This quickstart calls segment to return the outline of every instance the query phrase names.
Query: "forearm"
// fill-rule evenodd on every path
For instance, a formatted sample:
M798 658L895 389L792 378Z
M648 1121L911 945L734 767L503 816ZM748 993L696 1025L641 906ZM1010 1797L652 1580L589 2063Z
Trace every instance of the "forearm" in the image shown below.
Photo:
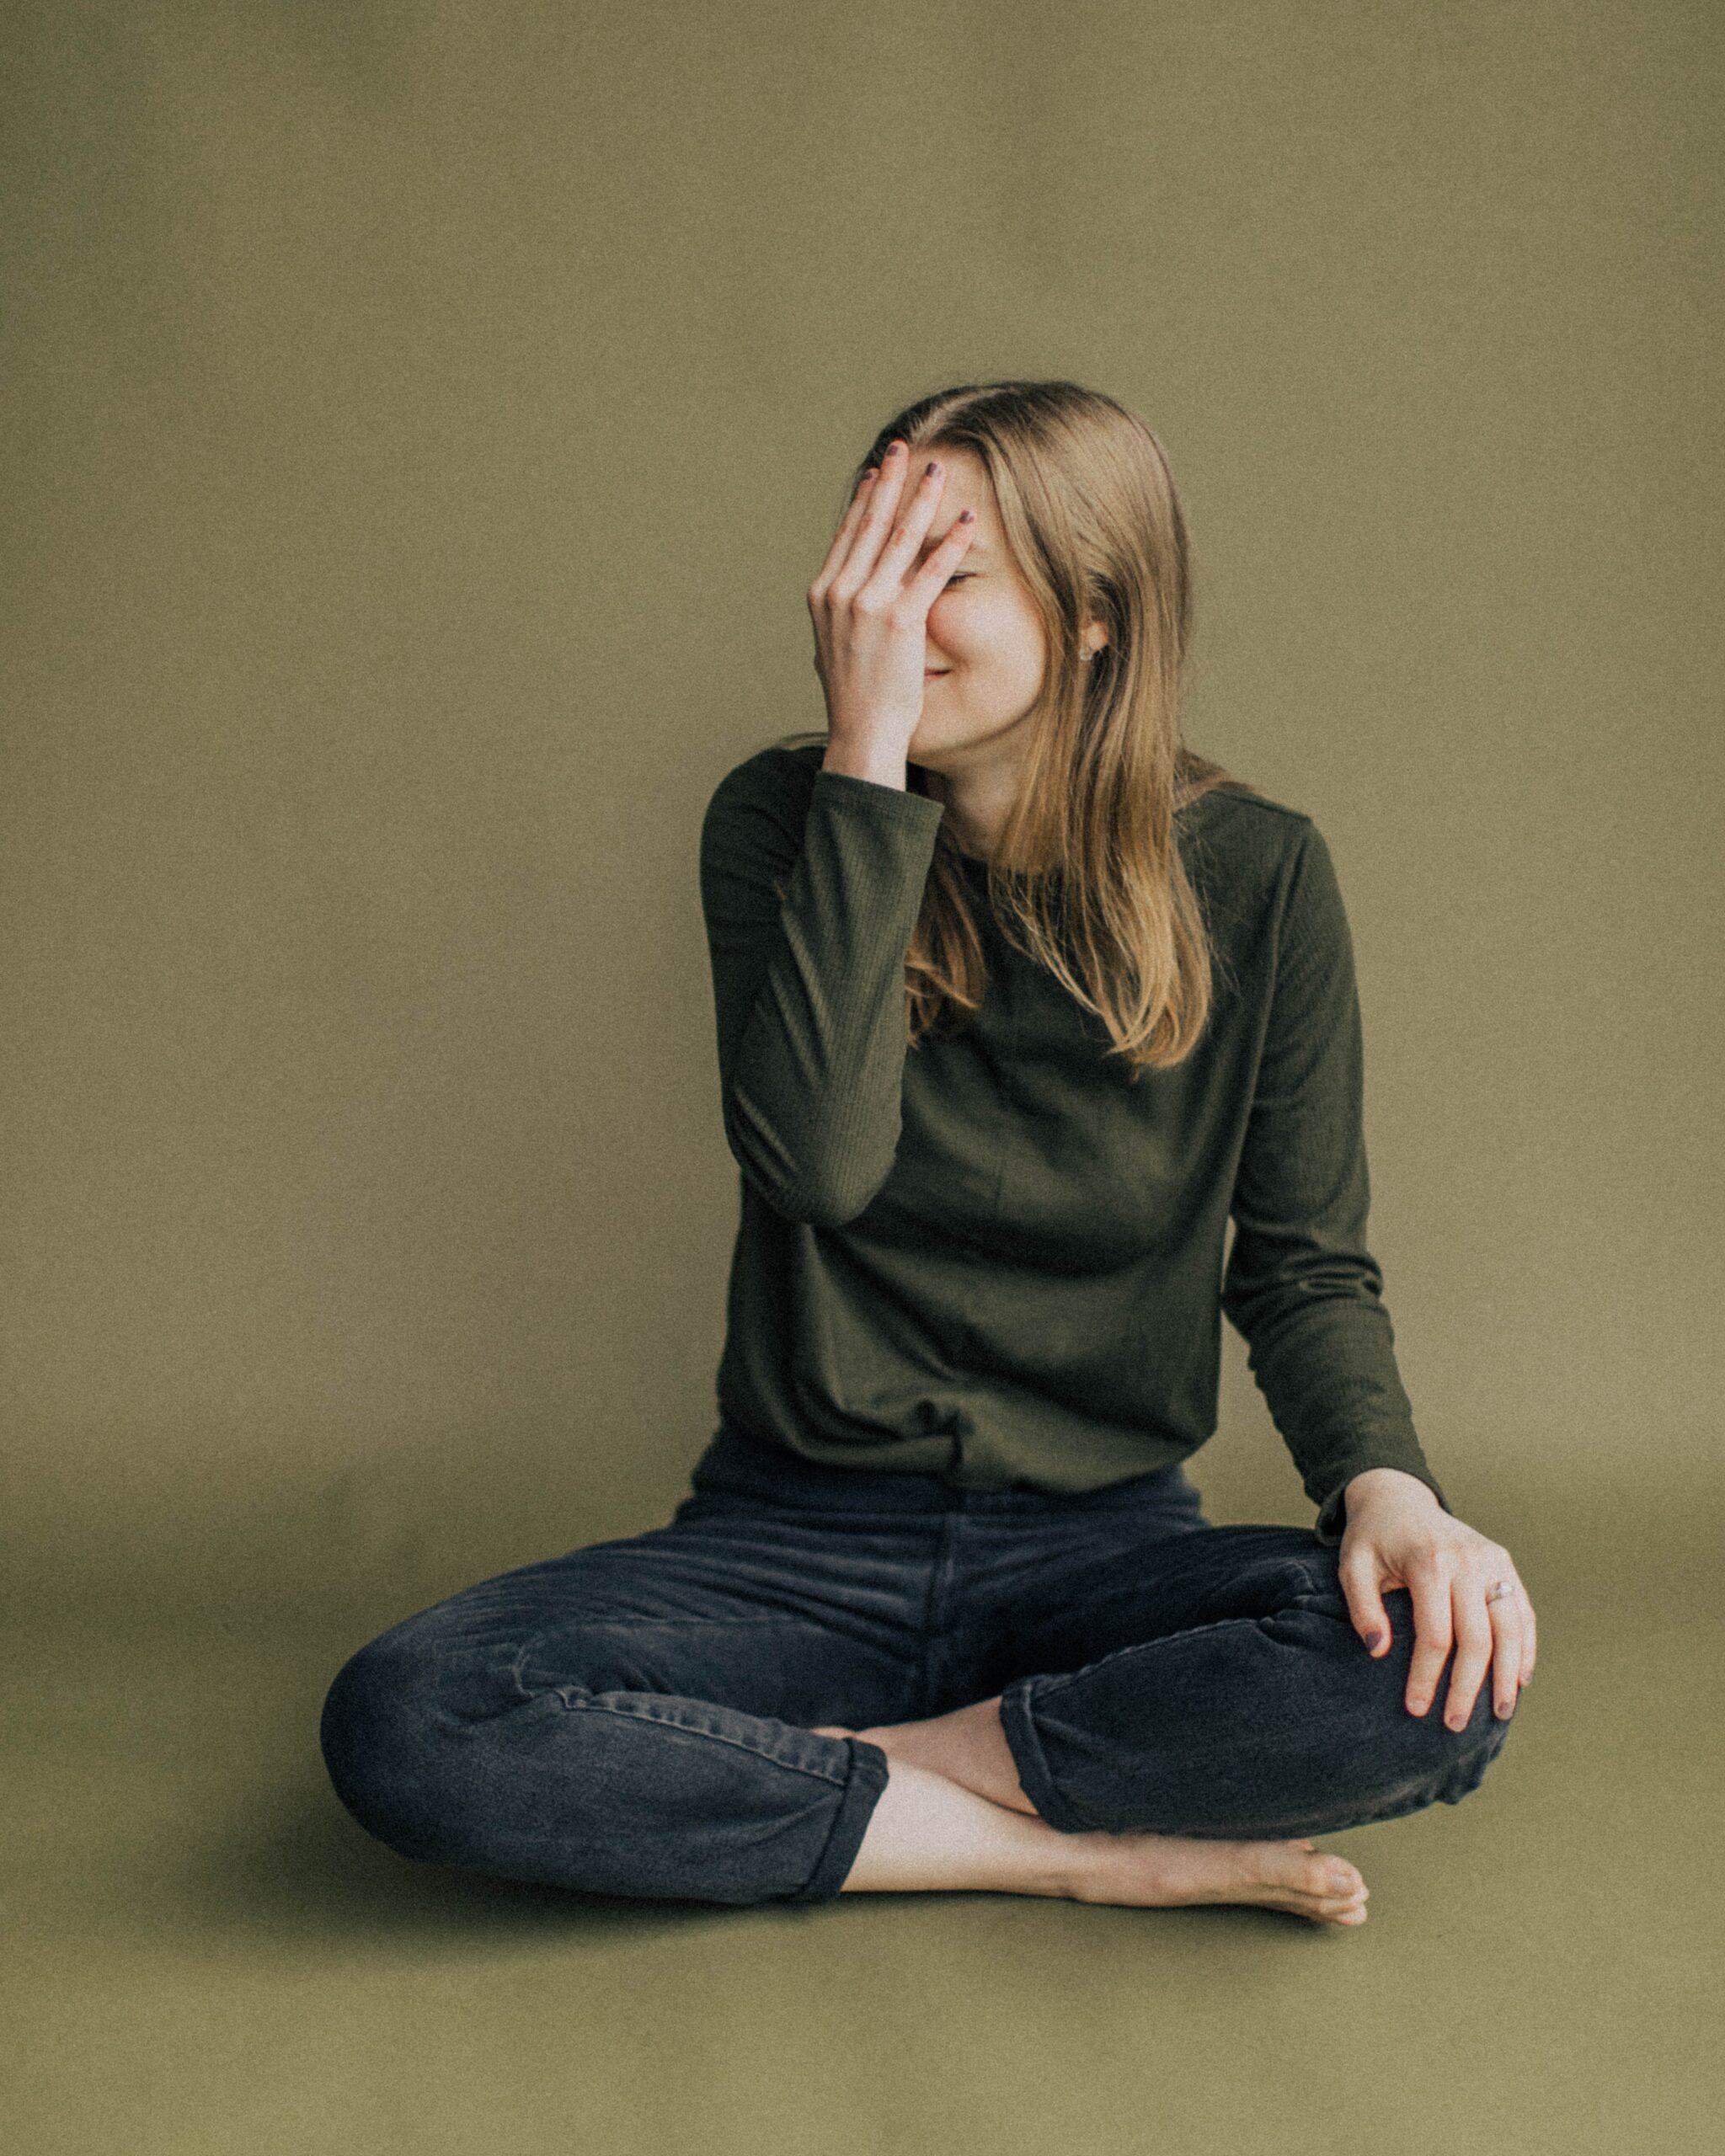
M1365 1475L1391 1476L1417 1481L1442 1503L1442 1492L1423 1454L1397 1364L1388 1318L1375 1293L1375 1272L1365 1259L1352 1291L1318 1295L1296 1280L1257 1280L1247 1289L1247 1257L1242 1256L1231 1278L1226 1303L1230 1316L1248 1340L1248 1365L1318 1513L1317 1533L1327 1541L1340 1539L1346 1488Z
M734 1156L777 1209L797 1219L836 1225L861 1212L890 1171L900 1134L903 1069L906 1043L903 964L922 900L941 807L926 797L843 772L818 775L805 831L772 927L729 958L715 940L715 992L721 1006L724 1128Z

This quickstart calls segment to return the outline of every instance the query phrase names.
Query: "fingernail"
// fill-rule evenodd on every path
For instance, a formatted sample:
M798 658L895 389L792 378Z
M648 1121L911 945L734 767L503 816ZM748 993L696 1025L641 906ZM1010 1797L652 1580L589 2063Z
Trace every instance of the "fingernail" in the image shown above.
M1375 1630L1367 1636L1367 1642L1370 1651L1375 1654L1384 1644L1386 1636L1381 1630Z

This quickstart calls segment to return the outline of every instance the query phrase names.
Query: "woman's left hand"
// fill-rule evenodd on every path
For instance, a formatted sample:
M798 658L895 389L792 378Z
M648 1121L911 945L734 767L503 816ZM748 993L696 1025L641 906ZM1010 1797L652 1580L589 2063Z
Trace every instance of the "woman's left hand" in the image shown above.
M1413 1605L1415 1643L1406 1696L1407 1711L1422 1717L1429 1710L1452 1644L1456 1653L1443 1719L1451 1730L1466 1727L1487 1670L1493 1674L1493 1705L1498 1719L1508 1719L1535 1665L1535 1626L1533 1608L1508 1551L1445 1511L1426 1484L1399 1470L1378 1467L1354 1476L1346 1486L1346 1523L1338 1556L1339 1577L1354 1626L1376 1659L1390 1651L1392 1634L1381 1597L1385 1589L1407 1588ZM1500 1580L1512 1582L1512 1592L1487 1603L1487 1593Z

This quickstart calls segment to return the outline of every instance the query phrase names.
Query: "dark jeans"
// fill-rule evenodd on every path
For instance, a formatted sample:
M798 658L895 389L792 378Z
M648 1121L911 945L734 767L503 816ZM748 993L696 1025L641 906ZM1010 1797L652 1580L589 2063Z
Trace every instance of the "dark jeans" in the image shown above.
M1211 1525L1179 1466L1076 1496L960 1492L927 1475L820 1466L720 1429L669 1524L530 1565L473 1586L397 1625L354 1655L337 1673L323 1710L323 1751L337 1793L363 1827L406 1856L607 1894L732 1903L827 1901L840 1892L887 1777L887 1755L870 1742L813 1734L816 1722L866 1726L928 1716L1001 1693L1003 1727L1026 1795L1054 1828L1263 1839L1313 1836L1460 1799L1477 1786L1506 1735L1485 1682L1464 1731L1443 1726L1444 1687L1423 1719L1403 1704L1413 1636L1410 1597L1389 1593L1393 1651L1375 1662L1349 1623L1332 1550L1307 1529Z

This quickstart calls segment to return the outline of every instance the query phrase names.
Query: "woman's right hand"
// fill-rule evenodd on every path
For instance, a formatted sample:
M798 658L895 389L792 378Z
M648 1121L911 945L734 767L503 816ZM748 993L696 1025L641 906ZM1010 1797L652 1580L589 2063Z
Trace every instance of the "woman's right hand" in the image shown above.
M916 558L937 505L945 478L937 460L912 487L902 517L894 521L904 498L909 456L902 442L891 443L877 476L862 480L808 595L816 643L814 665L825 691L829 721L829 768L836 755L864 776L895 771L902 786L904 761L923 709L927 614L970 544L975 526L972 512L964 512L918 572L906 581L905 569Z

